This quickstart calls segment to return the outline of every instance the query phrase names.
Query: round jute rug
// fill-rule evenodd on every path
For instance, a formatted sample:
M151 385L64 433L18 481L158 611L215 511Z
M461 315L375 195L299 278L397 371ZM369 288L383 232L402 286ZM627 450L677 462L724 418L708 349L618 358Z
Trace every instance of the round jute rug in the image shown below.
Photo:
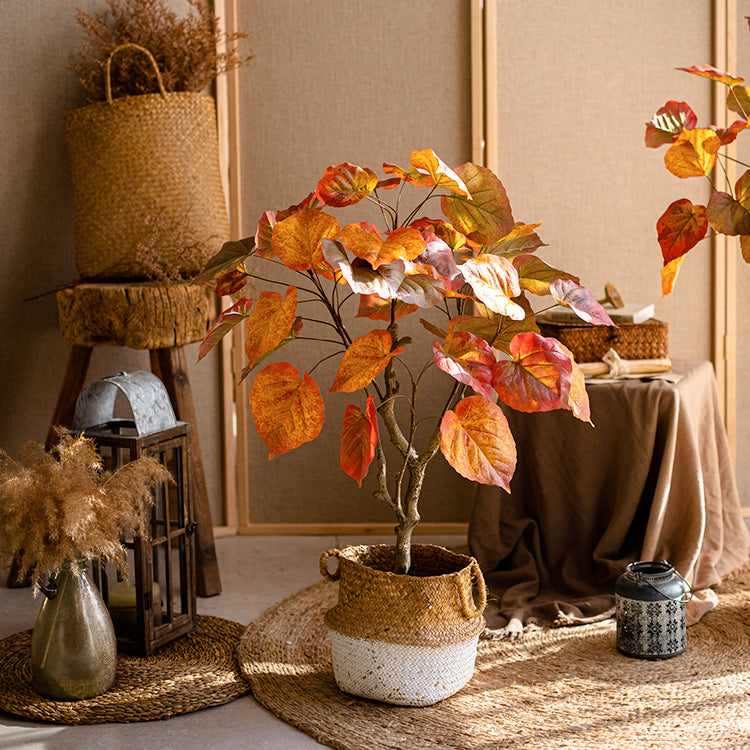
M93 698L72 702L52 701L41 696L31 687L31 668L30 664L31 630L15 634L0 641L0 710L32 719L67 724L96 724L108 722L134 722L165 718L227 703L248 692L251 688L240 672L235 653L237 641L245 628L241 624L215 617L198 616L196 630L169 643L148 657L118 654L115 683L106 693Z
M495 750L501 748L556 750L560 748L654 750L750 746L750 582L749 570L728 578L718 590L720 605L688 630L687 652L664 662L627 658L616 651L616 627L613 620L582 626L527 632L519 641L480 641L475 676L459 693L433 706L414 708L390 706L340 693L335 683L330 662L330 648L322 616L337 600L336 584L324 582L311 586L271 608L249 625L238 646L238 660L257 700L276 715L326 745L341 750Z

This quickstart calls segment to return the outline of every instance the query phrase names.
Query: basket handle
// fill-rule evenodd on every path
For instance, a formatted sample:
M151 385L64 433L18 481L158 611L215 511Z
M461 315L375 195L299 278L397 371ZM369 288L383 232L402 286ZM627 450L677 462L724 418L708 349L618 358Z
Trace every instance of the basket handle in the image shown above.
M328 569L327 565L329 557L336 557L338 562L339 549L334 548L326 551L321 555L319 562L320 572L323 577L330 581L335 581L339 580L340 574L340 564L338 564L336 569L332 574Z
M467 587L464 578L455 577L463 615L468 619L472 619L480 616L484 611L487 601L487 594L486 585L478 563L475 559L471 560L469 582ZM479 599L478 604L474 602L472 587L472 582L476 583Z
M106 62L105 87L106 100L108 104L112 104L111 85L111 62L114 55L122 50L130 48L140 51L146 54L153 65L161 95L165 97L167 93L164 86L162 76L157 63L151 52L143 46L131 42L127 42L115 47L109 55Z

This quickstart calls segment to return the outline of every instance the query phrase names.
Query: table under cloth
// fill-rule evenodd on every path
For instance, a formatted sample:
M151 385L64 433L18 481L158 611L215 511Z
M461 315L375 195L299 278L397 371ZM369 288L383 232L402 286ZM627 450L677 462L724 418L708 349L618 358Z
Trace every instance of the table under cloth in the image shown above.
M501 628L513 620L518 624L563 625L591 621L613 614L615 582L630 561L667 559L690 583L696 595L687 608L688 624L695 622L717 601L711 587L748 560L748 534L743 518L712 364L674 363L670 379L587 381L593 427L561 411L530 414L504 409L517 444L518 463L509 494L496 487L478 486L469 528L468 543L485 575L490 596L486 615L489 628Z

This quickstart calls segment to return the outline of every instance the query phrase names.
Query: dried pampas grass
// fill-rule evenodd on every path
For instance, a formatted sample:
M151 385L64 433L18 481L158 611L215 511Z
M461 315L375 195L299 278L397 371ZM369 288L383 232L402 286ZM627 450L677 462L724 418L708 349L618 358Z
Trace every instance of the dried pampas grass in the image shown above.
M147 534L153 488L155 481L171 481L171 474L158 460L145 456L127 464L113 473L104 471L101 457L90 439L71 435L58 430L59 443L48 453L41 444L31 442L23 445L16 461L0 448L0 552L17 555L21 576L31 572L33 585L38 589L46 575L58 569L65 560L101 558L115 563L125 573L126 552L120 540L123 530L130 529L140 535Z

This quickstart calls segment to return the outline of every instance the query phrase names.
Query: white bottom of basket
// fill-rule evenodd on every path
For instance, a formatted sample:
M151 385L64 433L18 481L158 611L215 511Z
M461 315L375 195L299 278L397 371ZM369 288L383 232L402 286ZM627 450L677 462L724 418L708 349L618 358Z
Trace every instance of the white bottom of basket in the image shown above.
M431 705L452 695L462 688L473 676L479 635L468 641L436 647L405 645L349 637L329 629L335 679L340 689L347 693L396 705L413 706Z

